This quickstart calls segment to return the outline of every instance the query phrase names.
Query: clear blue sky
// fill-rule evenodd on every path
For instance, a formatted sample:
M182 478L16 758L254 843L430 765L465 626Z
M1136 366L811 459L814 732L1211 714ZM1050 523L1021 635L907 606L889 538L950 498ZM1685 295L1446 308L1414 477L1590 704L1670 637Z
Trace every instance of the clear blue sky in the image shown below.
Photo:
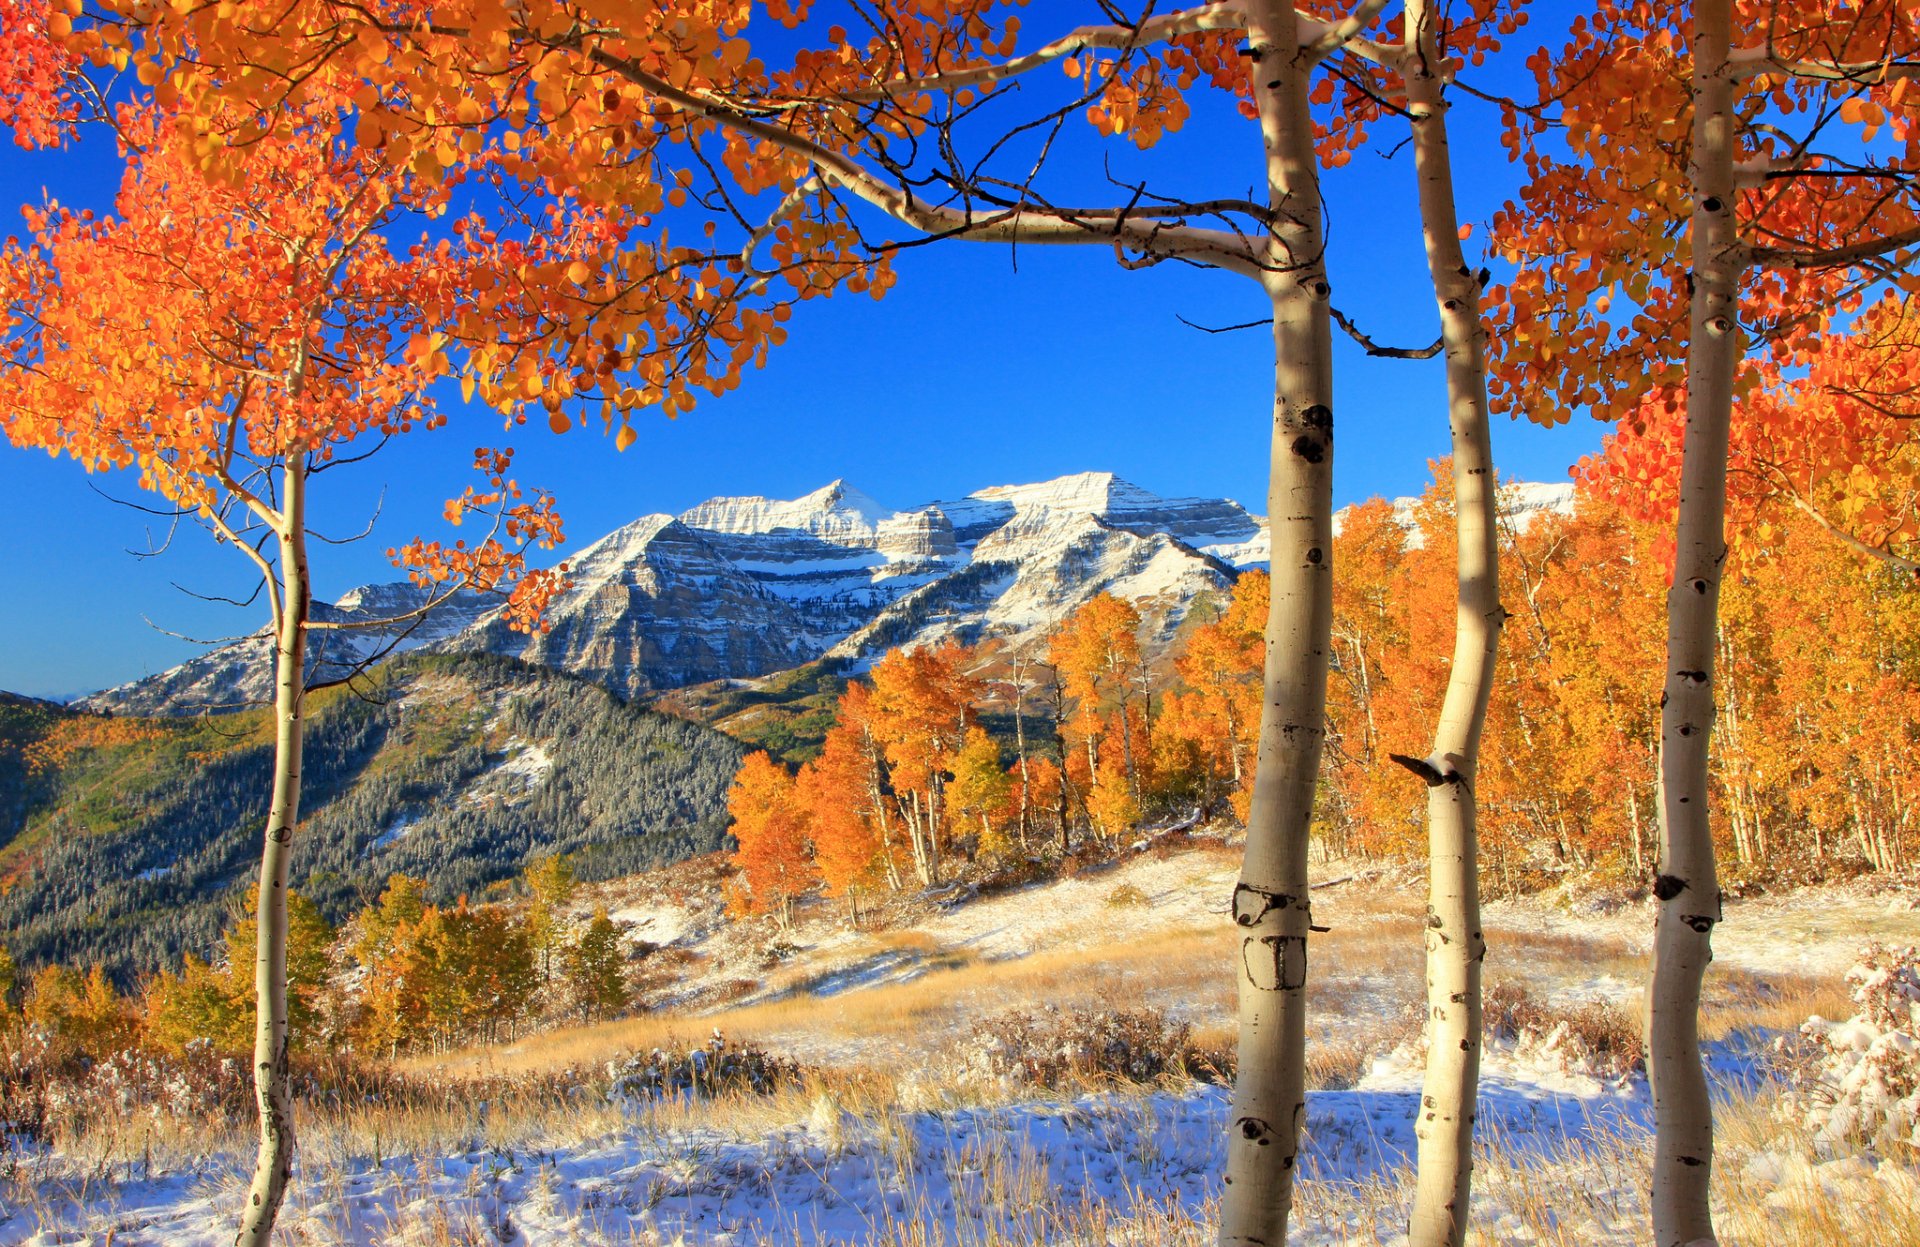
M677 512L717 493L795 497L841 476L884 503L900 506L1084 470L1107 469L1159 494L1229 496L1263 512L1272 351L1265 329L1210 336L1185 327L1175 316L1213 325L1253 320L1265 311L1257 287L1241 278L1172 265L1126 272L1101 247L1023 248L1016 258L1003 247L952 243L907 252L898 285L883 301L843 296L797 308L788 342L739 390L674 421L643 412L636 445L621 455L596 431L556 437L532 424L517 435L517 477L556 490L574 547L644 513ZM210 638L252 630L262 612L202 603L174 587L242 596L251 590L239 556L189 528L162 558L135 559L155 521L98 497L74 465L0 444L0 574L0 689L60 697L144 676L201 651L150 626ZM1327 177L1334 301L1381 342L1430 342L1437 329L1413 204L1410 154L1364 155ZM464 488L470 447L502 441L497 416L457 410L448 429L404 441L329 479L316 524L339 534L361 529L382 486L389 486L375 541L316 550L316 588L328 598L362 582L395 579L381 551L413 534L441 535L440 502ZM1340 339L1337 378L1337 502L1418 492L1448 442L1438 364L1369 360ZM1217 99L1204 102L1187 130L1142 159L1125 146L1110 149L1117 171L1148 176L1168 193L1246 196L1260 175L1258 133ZM118 173L110 151L85 148L62 153L0 152L0 198L37 203L45 192L75 206L107 207ZM1484 222L1514 186L1488 112L1463 103L1452 122L1464 220ZM1600 441L1598 424L1546 430L1502 420L1494 433L1504 475L1554 481ZM1099 160L1106 156L1085 131L1072 136ZM135 497L129 482L94 480L108 490ZM8 202L0 234L19 231ZM1467 246L1474 263L1483 228Z

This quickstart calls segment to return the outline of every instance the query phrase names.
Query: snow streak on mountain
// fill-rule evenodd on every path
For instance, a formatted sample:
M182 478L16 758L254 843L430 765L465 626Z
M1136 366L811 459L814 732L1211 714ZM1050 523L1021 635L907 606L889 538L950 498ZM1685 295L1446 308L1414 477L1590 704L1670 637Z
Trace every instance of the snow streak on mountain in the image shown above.
M510 655L591 679L628 698L715 679L755 677L827 656L858 670L889 649L953 637L969 644L988 636L1026 645L1086 600L1105 591L1133 601L1147 620L1149 648L1164 647L1197 595L1228 588L1240 570L1266 564L1269 546L1265 520L1227 499L1163 498L1109 473L1088 472L1035 484L988 487L961 498L894 510L840 480L789 502L758 497L716 497L681 514L643 516L568 557L572 586L550 609L551 630L534 638L512 632L485 601L465 594L433 610L423 622L325 634L330 647L316 654L310 680L335 681L370 655L420 648ZM98 694L82 704L123 713L177 713L263 701L270 691L271 646L264 636L218 649L167 672ZM405 582L357 588L332 606L316 604L315 619L382 620L417 609L423 592ZM1518 484L1507 487L1508 508L1517 519L1571 508L1571 485ZM1411 499L1395 503L1410 524Z

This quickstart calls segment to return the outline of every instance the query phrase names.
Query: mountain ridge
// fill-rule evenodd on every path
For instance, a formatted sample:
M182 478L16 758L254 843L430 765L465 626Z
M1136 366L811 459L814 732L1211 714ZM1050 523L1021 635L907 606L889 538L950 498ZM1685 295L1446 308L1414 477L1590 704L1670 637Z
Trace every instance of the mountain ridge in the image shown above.
M1101 591L1130 599L1146 620L1142 636L1151 651L1169 646L1188 605L1203 591L1225 589L1245 569L1264 566L1269 556L1267 521L1228 498L1164 498L1109 471L1088 471L1027 484L997 485L895 511L842 478L792 500L723 494L680 512L643 515L589 544L568 559L572 584L549 609L549 631L529 636L508 630L499 611L473 595L459 595L407 629L363 626L418 608L424 592L405 582L360 586L332 604L315 603L315 618L355 620L363 630L329 632L308 671L313 684L334 681L372 656L414 651L499 654L584 677L631 701L718 679L755 678L825 658L857 671L896 645L995 635L1017 646L1034 644L1049 626ZM264 702L271 687L271 647L263 634L81 700L82 708L116 713L179 714ZM1518 482L1502 488L1510 513L1523 523L1536 513L1570 510L1572 485ZM1398 499L1395 514L1411 528L1413 499Z

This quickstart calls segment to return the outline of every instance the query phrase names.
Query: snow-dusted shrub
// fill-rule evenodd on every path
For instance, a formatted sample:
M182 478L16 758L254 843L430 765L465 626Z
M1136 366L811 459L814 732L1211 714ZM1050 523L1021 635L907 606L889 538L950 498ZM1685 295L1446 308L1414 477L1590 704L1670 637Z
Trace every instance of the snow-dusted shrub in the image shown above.
M1814 1129L1816 1145L1828 1151L1853 1146L1920 1148L1920 949L1910 946L1891 947L1874 941L1865 946L1847 976L1857 1011L1843 1023L1812 1017L1803 1026L1797 1051L1784 1044L1796 1084L1783 1102L1783 1111L1800 1116Z
M1534 1000L1522 985L1501 982L1488 988L1483 997L1483 1031L1489 1041L1509 1041L1518 1052L1552 1058L1567 1071L1617 1082L1645 1069L1644 1040L1638 1023L1618 1005L1604 1001L1589 1001L1567 1008L1556 1008Z
M773 1055L753 1045L728 1041L717 1029L707 1044L685 1050L656 1049L609 1063L607 1071L611 1083L609 1097L619 1101L644 1101L677 1095L708 1098L727 1092L744 1091L763 1095L801 1081L804 1073L799 1063Z
M217 1053L206 1043L191 1044L184 1054L157 1053L137 1048L119 1048L95 1060L41 1033L17 1030L0 1048L0 1152L9 1140L50 1145L90 1130L151 1125L228 1125L247 1121L254 1111L250 1072L244 1062Z
M1205 1075L1206 1065L1192 1047L1190 1027L1153 1008L1113 1011L1065 1010L1049 1005L1037 1011L1013 1010L976 1022L954 1050L961 1068L955 1072L963 1079L1043 1090L1101 1081L1148 1083L1170 1075Z

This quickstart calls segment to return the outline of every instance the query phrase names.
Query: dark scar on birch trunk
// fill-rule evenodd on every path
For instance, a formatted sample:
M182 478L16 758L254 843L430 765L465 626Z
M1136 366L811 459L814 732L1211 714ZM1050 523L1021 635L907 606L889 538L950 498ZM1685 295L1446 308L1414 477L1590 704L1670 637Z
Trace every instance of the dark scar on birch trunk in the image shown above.
M1294 990L1304 987L1306 979L1306 936L1262 936L1244 940L1242 947L1243 969L1250 984L1260 991Z

